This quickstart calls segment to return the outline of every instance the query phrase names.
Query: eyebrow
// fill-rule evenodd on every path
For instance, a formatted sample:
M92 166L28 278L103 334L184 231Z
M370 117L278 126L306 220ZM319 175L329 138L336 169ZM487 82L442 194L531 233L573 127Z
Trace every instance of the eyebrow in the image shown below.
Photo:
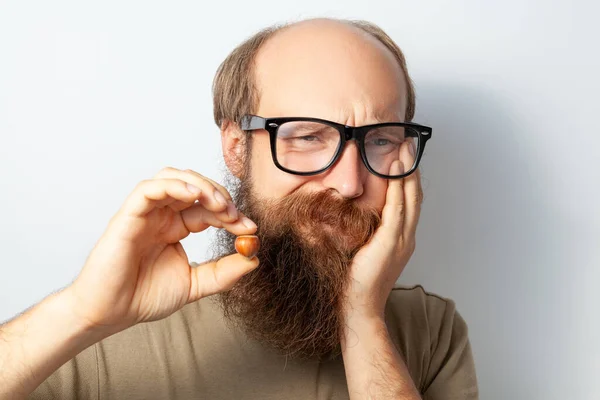
M396 114L392 114L384 113L382 114L375 112L371 115L376 124L377 123L398 122L403 122ZM390 118L388 117L393 116Z
M294 130L295 131L300 133L305 132L309 132L314 134L319 133L330 130L334 129L336 129L329 126L322 126L324 125L316 126L311 126L307 123L308 124L300 124L295 127Z
M370 114L369 123L365 123L355 126L366 126L384 123L397 122L404 122L396 114L390 113L377 113L375 112ZM296 129L311 129L311 124L316 123L313 121L296 121ZM339 122L327 119L321 117L317 119L339 124Z

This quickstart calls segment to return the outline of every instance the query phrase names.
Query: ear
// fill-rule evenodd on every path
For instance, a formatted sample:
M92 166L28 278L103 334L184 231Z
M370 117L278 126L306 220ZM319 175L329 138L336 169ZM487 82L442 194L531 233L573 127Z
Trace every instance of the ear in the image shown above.
M222 150L225 162L230 172L237 178L242 178L244 170L244 163L246 140L244 134L234 122L225 119L221 125Z

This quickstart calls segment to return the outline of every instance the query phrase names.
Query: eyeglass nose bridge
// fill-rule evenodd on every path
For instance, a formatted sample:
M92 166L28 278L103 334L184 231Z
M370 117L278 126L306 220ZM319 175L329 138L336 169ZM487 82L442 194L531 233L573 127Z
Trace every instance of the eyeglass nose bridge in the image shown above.
M341 134L342 140L339 146L339 149L337 153L328 168L330 168L339 161L346 146L349 141L355 140L360 155L359 156L362 162L367 169L370 169L364 150L361 145L362 139L361 137L364 135L364 127L356 127L345 125L343 127L338 125L338 130Z
M360 127L354 127L346 125L342 128L342 135L344 139L344 143L345 142L355 139L358 143L362 130Z

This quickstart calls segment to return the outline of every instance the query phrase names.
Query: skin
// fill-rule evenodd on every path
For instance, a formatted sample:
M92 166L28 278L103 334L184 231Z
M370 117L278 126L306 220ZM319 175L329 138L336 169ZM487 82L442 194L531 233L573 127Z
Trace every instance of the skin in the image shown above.
M187 304L209 295L230 289L243 275L258 267L260 261L235 254L191 269L180 241L192 233L200 232L211 226L226 229L235 235L254 234L257 227L234 208L229 194L222 186L194 171L166 167L151 179L140 182L109 222L74 282L0 327L0 399L23 399L67 361L92 344L138 323L164 318ZM418 172L405 179L389 182L371 175L362 165L354 144L347 146L339 162L326 173L310 178L292 176L277 170L270 159L265 134L257 133L251 162L255 181L265 197L280 197L297 190L315 191L332 188L341 196L374 205L382 211L383 223L373 239L357 255L351 267L352 284L346 297L346 329L340 338L351 398L419 398L403 361L391 341L383 320L383 307L390 290L414 250L414 236L421 198ZM261 51L257 60L259 85L262 93L258 114L265 116L302 115L324 118L350 125L403 120L405 105L405 84L392 56L373 39L332 21L314 20L296 25L275 36ZM240 132L226 122L222 131L224 155L233 172L239 175L233 156L242 154ZM408 165L412 159L404 146L400 158Z

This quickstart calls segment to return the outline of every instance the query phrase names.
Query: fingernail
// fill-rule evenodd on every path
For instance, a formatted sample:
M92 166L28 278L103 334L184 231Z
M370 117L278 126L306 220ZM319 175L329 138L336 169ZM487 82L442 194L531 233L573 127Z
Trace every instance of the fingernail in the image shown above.
M246 226L247 228L252 229L256 229L257 227L257 225L252 221L248 218L247 217L243 217L242 220L242 224Z
M196 194L200 193L201 189L189 183L186 184L188 191L189 191L194 194Z
M227 213L229 217L236 220L238 215L237 210L234 204L230 202L227 207Z
M227 201L225 197L217 190L215 190L214 195L213 195L216 201L221 204L223 205L227 205Z

